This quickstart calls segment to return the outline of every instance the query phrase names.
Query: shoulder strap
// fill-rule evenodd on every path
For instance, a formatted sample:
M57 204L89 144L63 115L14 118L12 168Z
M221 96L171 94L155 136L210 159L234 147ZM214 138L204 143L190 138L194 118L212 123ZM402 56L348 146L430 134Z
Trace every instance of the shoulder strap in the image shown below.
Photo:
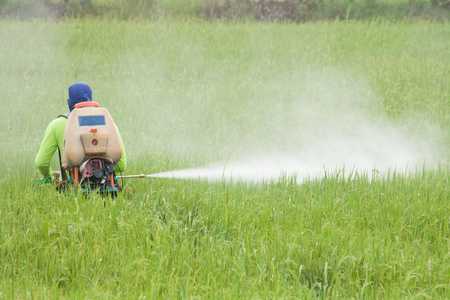
M69 118L70 112L67 112L67 113L59 115L57 116L60 117L65 117L67 120L68 116Z
M61 153L61 152L58 146L58 153L59 157L60 165L61 176L63 181L67 181L68 179L66 171L62 168Z

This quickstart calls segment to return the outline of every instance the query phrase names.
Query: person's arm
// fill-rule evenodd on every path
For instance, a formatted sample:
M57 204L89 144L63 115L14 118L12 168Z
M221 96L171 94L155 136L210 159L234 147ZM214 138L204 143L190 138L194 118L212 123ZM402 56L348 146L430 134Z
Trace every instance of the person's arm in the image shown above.
M45 179L51 178L51 172L50 168L51 160L57 148L57 141L52 123L50 123L46 130L42 143L38 152L35 159L35 163L39 171Z

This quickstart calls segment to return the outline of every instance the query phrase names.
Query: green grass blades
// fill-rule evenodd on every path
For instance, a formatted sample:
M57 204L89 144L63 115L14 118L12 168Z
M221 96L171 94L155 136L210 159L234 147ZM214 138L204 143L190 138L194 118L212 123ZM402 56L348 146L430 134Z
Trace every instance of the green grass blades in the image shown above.
M445 299L449 294L448 275L448 214L448 168L426 173L411 177L393 173L391 179L370 180L357 174L353 180L332 176L319 180L310 180L299 186L292 178L286 177L279 181L256 184L238 182L233 184L164 179L128 182L123 193L114 201L94 195L88 197L72 193L60 195L49 186L30 188L28 183L2 182L2 195L1 214L2 274L0 286L3 295L25 297L30 295L80 297L136 297L141 296L173 298L194 296L236 298L312 297L337 298L365 297L369 298L426 296Z

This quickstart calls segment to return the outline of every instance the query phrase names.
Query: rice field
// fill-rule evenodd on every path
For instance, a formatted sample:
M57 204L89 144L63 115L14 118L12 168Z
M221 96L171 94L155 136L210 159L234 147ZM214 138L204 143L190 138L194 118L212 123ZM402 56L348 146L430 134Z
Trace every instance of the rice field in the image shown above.
M449 203L450 111L450 44L448 23L412 22L324 22L300 24L223 23L194 20L129 21L86 19L52 23L40 21L0 21L0 80L2 89L0 106L0 298L321 298L326 299L361 298L450 298L450 207ZM225 170L241 162L253 161L262 170L281 164L278 177L252 180L231 176L221 180L173 178L125 179L123 192L113 201L96 195L84 196L78 193L59 194L52 185L39 185L34 160L47 124L67 109L67 87L80 80L91 85L94 100L107 107L119 128L129 157L127 174L149 174L217 165ZM52 167L58 168L56 155Z

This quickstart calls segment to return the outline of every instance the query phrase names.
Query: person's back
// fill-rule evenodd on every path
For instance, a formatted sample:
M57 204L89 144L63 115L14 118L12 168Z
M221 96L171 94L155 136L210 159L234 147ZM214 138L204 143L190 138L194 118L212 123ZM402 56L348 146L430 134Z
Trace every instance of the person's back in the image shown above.
M56 150L59 150L60 156L63 149L63 144L64 134L68 116L74 109L76 104L83 102L88 102L92 101L92 89L85 83L79 82L71 85L69 88L69 97L67 101L69 108L69 113L59 116L49 124L46 131L38 153L37 153L35 161L37 167L39 171L43 176L45 181L51 181L52 173L50 166L52 158ZM121 172L125 171L126 165L126 156L121 137L119 131L117 131L122 149L122 154L120 159L113 169L117 172ZM54 171L53 175L59 180L60 171Z

